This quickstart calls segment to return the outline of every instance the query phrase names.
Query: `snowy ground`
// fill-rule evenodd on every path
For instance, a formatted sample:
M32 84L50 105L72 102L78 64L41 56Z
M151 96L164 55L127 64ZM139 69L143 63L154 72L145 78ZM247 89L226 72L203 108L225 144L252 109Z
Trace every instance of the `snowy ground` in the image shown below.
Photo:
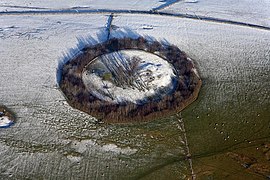
M172 66L165 60L161 58L156 55L143 51L135 50L123 50L120 51L104 55L96 59L95 62L90 65L89 70L84 72L83 77L84 82L94 95L103 100L116 103L128 102L137 103L140 101L147 101L147 99L156 95L157 96L161 97L171 92L174 88L173 78L175 77L174 71ZM131 78L134 78L134 81L131 86L126 85L122 86L118 86L110 80L103 80L102 74L108 73L112 74L110 70L106 68L105 64L108 66L116 68L120 66L124 68L125 67L124 63L128 64L130 58L132 62L132 57L139 57L141 60L139 64ZM96 71L104 71L101 75ZM162 92L159 90L166 88L166 91ZM92 66L101 67L99 68L90 68ZM114 59L111 57L117 57Z
M1 0L0 5L0 10L5 12L10 11L14 11L18 10L23 11L32 10L39 11L49 9L49 10L58 9L115 9L146 10L151 10L153 6L154 7L157 7L163 4L165 3L158 0L151 0L153 1L145 0L139 0L131 1L121 0L115 1L101 0L95 1L97 0L88 0L72 1L60 0L56 1L50 0L45 1L41 0L22 0L24 1L18 0Z
M229 178L242 179L261 178L232 163L228 158L221 159L214 156L229 150L233 150L242 147L252 147L256 148L262 139L269 142L269 107L270 98L269 94L270 48L270 32L266 30L214 22L210 22L191 19L153 15L131 14L114 14L112 25L111 37L146 35L161 40L165 39L170 43L175 44L196 61L203 83L199 99L182 113L186 129L181 124L175 116L163 120L159 120L144 124L128 125L106 125L98 124L95 118L71 108L66 102L63 96L57 87L56 73L59 60L63 60L64 53L71 55L77 51L76 47L93 39L104 40L104 31L110 14L50 14L0 15L0 61L1 65L0 88L0 102L10 108L17 113L16 123L8 129L0 129L0 178L5 179L21 179L25 178L40 179L137 179L141 178L150 179L182 179L190 177L192 166L185 158L188 154L186 139L189 145L195 171L205 166L212 168L206 172L215 175L217 179ZM53 4L49 1L24 1L7 1L1 0L1 11L20 10L24 11L28 8L6 7L10 6L35 6L41 8L55 8L59 9L83 6L102 5L105 9L122 8L134 8L125 4L137 3L137 9L153 9L165 3L154 1L128 1L122 2L110 1L110 4L95 2L90 4L86 1ZM225 19L221 12L226 7L233 10L229 18L266 25L269 19L261 14L267 13L267 1L251 5L249 1L236 1L244 7L235 10L236 6L219 6L220 1L198 1L198 3L186 3L182 6L197 6L201 3L200 8L208 8L202 3L215 2L218 12L214 14ZM258 8L257 13L246 14L246 9L250 8ZM179 7L182 2L171 5L169 9ZM210 162L200 158L209 156ZM224 161L230 165L224 166ZM218 163L223 164L216 168Z
M197 16L213 17L218 18L237 21L242 22L255 24L270 27L270 1L266 0L260 0L256 1L252 0L243 0L239 1L231 0L224 0L220 1L214 0L195 0L192 4L190 0L185 0L177 3L172 6L166 8L161 12L180 13L189 14Z

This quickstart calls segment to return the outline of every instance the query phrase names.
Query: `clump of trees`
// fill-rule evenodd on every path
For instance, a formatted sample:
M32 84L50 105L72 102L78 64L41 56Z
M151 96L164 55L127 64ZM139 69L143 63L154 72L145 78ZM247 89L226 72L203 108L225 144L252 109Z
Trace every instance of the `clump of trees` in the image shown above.
M64 65L62 73L62 77L60 83L60 87L68 102L71 106L87 113L95 116L105 122L126 122L145 121L175 113L183 109L197 98L202 82L192 69L194 68L194 64L188 59L186 54L177 47L173 45L163 45L157 41L151 42L142 37L136 39L128 38L118 39L114 38L100 44L84 48L82 53ZM124 49L130 49L143 50L158 55L173 65L176 71L177 79L175 79L176 86L174 91L162 98L150 98L145 102L136 104L128 102L124 102L120 104L104 101L98 98L92 94L93 90L86 88L82 80L82 74L86 66L94 59L99 56ZM127 86L132 84L137 86L143 88L143 84L138 84L134 83L134 75L141 60L138 56L124 62L127 62L120 65L110 61L115 61L115 58L105 58L109 65L114 64L113 66L106 68L111 68L112 76L117 77L116 82L120 86ZM110 75L103 78L110 79ZM114 76L113 73L118 74L117 76Z
M113 78L111 78L117 86L124 88L128 87L132 87L134 86L139 88L139 84L135 81L136 73L139 67L141 60L140 58L135 56L131 58L125 56L118 52L116 52L112 54L108 54L101 56L101 60L102 62L109 71Z

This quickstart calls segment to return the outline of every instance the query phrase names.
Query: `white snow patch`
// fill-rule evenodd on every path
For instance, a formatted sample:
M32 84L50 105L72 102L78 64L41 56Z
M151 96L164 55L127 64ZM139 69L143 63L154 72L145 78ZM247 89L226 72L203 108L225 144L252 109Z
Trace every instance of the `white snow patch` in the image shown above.
M197 3L199 1L197 0L184 0L185 3Z
M83 72L83 80L89 90L97 97L106 101L117 103L125 101L135 103L139 101L142 101L149 97L156 95L161 88L166 88L163 92L158 95L161 96L168 94L174 88L174 84L171 78L175 77L173 66L163 59L158 56L144 51L138 50L122 50L118 52L125 56L132 57L136 56L142 59L135 77L135 81L144 84L146 88L142 90L142 89L134 87L124 87L126 88L116 86L113 82L105 80L99 75L95 72L100 71L108 71L105 67L102 59L106 56L111 57L115 52L107 54L97 58L94 63L90 64L92 66L100 67L94 71L88 70ZM120 64L120 60L117 60L119 64Z
M94 141L90 140L83 140L81 141L73 141L71 144L71 146L76 152L83 153L92 146L95 146L96 144Z
M132 149L129 147L125 148L121 148L114 144L109 144L102 146L102 150L104 151L111 152L118 154L124 154L129 155L133 154L137 152L137 149Z
M10 120L8 116L2 116L4 117L0 117L0 128L3 128L8 127L14 123L12 120Z
M192 71L197 75L195 76L200 77L198 71L194 68L192 68L191 71Z
M115 154L124 154L129 155L133 154L137 152L137 149L133 149L129 147L121 148L123 147L118 147L118 146L114 144L110 144L100 145L96 143L92 140L84 140L80 141L73 141L71 144L71 148L72 148L77 152L82 154L88 150L93 150L105 152L111 152ZM69 156L66 158L68 158L72 161L80 161L80 158L82 157L76 156Z
M82 159L82 157L78 156L68 155L67 157L71 162L76 163L80 162Z

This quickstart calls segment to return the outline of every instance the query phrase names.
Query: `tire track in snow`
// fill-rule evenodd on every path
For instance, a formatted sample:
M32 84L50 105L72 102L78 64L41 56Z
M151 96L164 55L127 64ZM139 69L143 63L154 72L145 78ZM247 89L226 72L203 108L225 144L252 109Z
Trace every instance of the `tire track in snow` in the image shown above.
M190 171L191 179L194 180L196 179L196 175L194 170L193 167L192 156L190 151L186 134L186 130L184 124L183 118L182 117L181 112L175 115L177 123L177 127L181 133L182 135L177 136L183 139L180 139L180 143L184 145L182 146L185 147L185 154L182 155L184 156L178 156L178 158L174 159L172 159L164 163L149 169L149 170L140 175L133 179L142 179L150 174L163 168L169 165L179 162L188 161Z
M185 127L181 113L181 112L177 114L176 115L179 127L178 125L178 127L183 134L183 138L184 144L186 148L187 159L190 167L191 175L192 180L195 180L196 178L195 172L194 171L192 162L191 153L188 145L188 141L187 139Z
M152 15L167 16L171 17L184 18L197 20L211 22L235 25L253 28L265 30L270 30L270 27L248 23L237 21L212 17L197 15L189 14L177 13L173 13L161 12L150 10L151 11L137 10L121 10L101 9L95 9L91 10L87 9L64 9L66 10L61 9L57 9L55 10L46 10L36 11L32 10L26 11L18 11L0 12L0 16L9 15L52 15L59 14L57 15L66 14L109 14L107 13L113 14L111 13L118 14L143 14Z

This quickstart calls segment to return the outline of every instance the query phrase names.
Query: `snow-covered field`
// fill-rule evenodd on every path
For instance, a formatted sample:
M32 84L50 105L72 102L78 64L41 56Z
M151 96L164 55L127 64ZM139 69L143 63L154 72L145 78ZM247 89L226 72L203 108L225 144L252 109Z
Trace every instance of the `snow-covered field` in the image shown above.
M76 47L95 40L97 42L106 40L104 35L110 13L92 14L30 14L0 14L0 25L0 102L13 110L17 115L16 123L8 129L0 129L0 178L5 179L21 179L25 178L40 179L137 179L141 178L156 179L181 179L188 178L192 169L192 164L185 160L188 155L186 137L190 148L190 152L198 157L228 149L242 143L247 146L261 138L269 136L269 110L270 34L269 30L191 19L153 15L114 13L110 37L115 37L144 35L174 44L187 53L196 62L203 84L199 99L182 113L186 131L176 116L144 124L128 125L108 125L98 124L95 118L71 108L57 87L56 75L59 61L79 51ZM207 8L211 8L212 16L262 25L269 25L268 1L254 4L249 1L217 1L212 0L195 3L185 3L181 1L159 11L182 12L191 12L177 10L181 7L192 8L192 13L201 13L206 16ZM0 6L1 12L12 11L41 10L38 8L61 9L79 7L83 8L128 9L148 10L156 8L167 2L151 1L82 1L78 2L68 1L63 2L19 0L6 1L2 0ZM231 178L239 178L240 174L229 168L221 167ZM199 12L198 8L206 9ZM208 162L211 167L216 165ZM229 3L239 3L234 6Z
M138 103L138 101L147 101L147 98L157 95L161 97L169 93L173 90L174 86L173 79L176 75L174 73L173 67L165 60L156 55L144 51L134 50L124 50L115 52L104 55L96 59L94 63L91 63L90 67L95 66L98 68L92 68L87 71L83 72L83 80L86 85L95 96L106 101L117 103L127 102ZM131 85L118 86L110 80L103 80L103 76L96 72L99 71L105 71L101 74L111 73L111 71L105 67L109 66L113 69L117 68L120 66L124 69L126 65L125 64L129 64L128 59L132 60L132 57L137 57L141 59L132 76L134 79ZM160 93L159 90L166 88L166 91Z
M197 0L193 2L195 3L190 3L190 1L185 1L185 0L177 3L172 6L166 8L161 12L180 13L189 14L197 16L213 17L218 18L237 21L242 22L255 24L270 27L270 0L260 0L256 1L252 0L243 0L239 1L231 0L223 0L219 1L215 0Z
M151 0L153 1L145 0L134 0L136 1L131 0L127 1L127 0L110 1L106 0L87 0L73 1L59 0L55 1L51 0L45 0L47 1L41 0L1 0L0 5L0 10L5 12L10 11L14 11L18 10L22 11L33 10L37 11L59 9L119 9L142 10L150 10L154 7L157 7L163 4L165 3L158 0Z

